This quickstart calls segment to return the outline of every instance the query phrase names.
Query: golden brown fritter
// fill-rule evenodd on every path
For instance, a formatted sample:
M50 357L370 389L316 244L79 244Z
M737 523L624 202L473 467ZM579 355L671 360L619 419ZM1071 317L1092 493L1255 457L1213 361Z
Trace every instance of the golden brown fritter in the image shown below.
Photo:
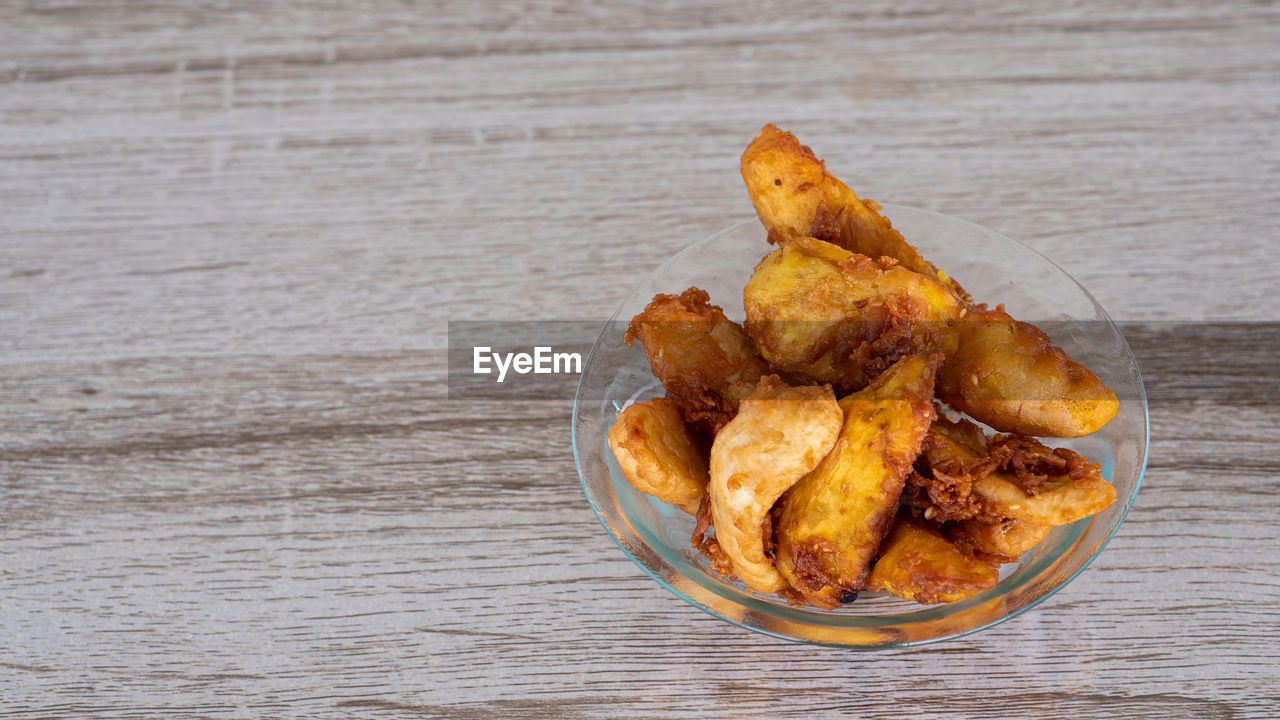
M1053 529L1052 525L1039 525L1013 519L996 522L987 522L977 519L971 519L947 524L944 529L948 539L970 549L976 557L994 564L1016 562L1020 556L1044 540Z
M1099 466L1086 462L1068 474L1050 476L1042 489L1034 495L1028 492L1008 473L994 472L975 484L975 493L981 497L984 503L1006 517L1036 524L1055 526L1069 524L1096 514L1109 507L1116 499L1116 489L1098 473Z
M667 391L668 396L679 408L685 420L712 436L736 414L740 401L751 393L767 366L757 353L751 340L739 325L727 319L720 307L710 304L708 293L694 286L680 295L657 294L643 311L632 319L625 337L628 346L638 339L642 344L654 374Z
M895 259L906 268L939 280L961 298L968 298L960 285L922 257L917 249L908 243L872 201L860 199L848 186L826 171L825 164L791 134L770 123L764 127L743 153L740 164L741 172L753 205L774 242L810 235L835 244L852 252L874 258L885 256Z
M745 327L764 359L777 369L814 382L830 382L843 392L860 389L899 359L931 348L947 346L949 323L959 318L962 305L943 284L888 261L875 261L814 238L802 237L787 241L761 261L744 287Z
M915 487L915 502L925 508L926 518L941 521L977 519L991 524L1014 518L1035 525L1055 526L1072 523L1109 507L1116 497L1115 489L1101 474L1100 466L1065 448L1050 449L1033 438L1017 435L998 435L984 439L981 447L976 447L973 436L982 434L978 427L966 420L952 421L940 416L929 431L916 464L917 472L908 479Z
M775 533L777 569L809 602L831 609L853 598L862 585L868 569L898 507L905 480L935 413L932 403L934 376L941 357L937 352L903 358L864 390L842 399L843 424L834 448L816 469L793 486L780 500Z
M876 203L862 199L826 170L824 163L794 137L771 124L762 129L741 157L741 171L752 201L773 242L785 242L809 235L874 259L885 257L944 286L960 304L958 316L965 317L953 339L946 340L948 356L939 379L938 395L948 403L1003 432L1022 432L1039 436L1074 437L1085 435L1104 426L1118 411L1118 398L1098 377L1049 342L1043 332L1000 311L977 305L954 280L923 258L879 212ZM861 348L873 356L886 352L869 344L875 342L902 345L901 331L882 340L875 326L846 331L827 327L834 310L825 314L814 307L815 302L778 311L793 320L812 320L816 326L805 336L823 340L817 353L806 358L793 349L776 359L770 354L786 349L764 347L760 336L748 326L766 359L780 367L795 362L816 373L812 378L851 389L867 379L851 356ZM943 347L943 333L935 332L938 347ZM889 322L881 330L897 327Z
M607 441L625 477L639 491L656 497L661 501L679 506L691 515L696 514L707 487L709 472L707 451L702 441L690 432L674 402L666 398L655 398L644 402L633 404L622 410L608 432Z
M941 283L885 259L877 262L814 238L802 237L787 241L763 259L744 288L745 328L764 358L776 369L813 382L830 382L842 391L855 390L902 356L937 347L947 354L939 374L938 396L953 406L1000 430L1048 436L1080 436L1104 426L1118 410L1118 399L1095 375L1068 356L1035 327L1015 320L1000 310L979 310L965 305Z
M765 531L771 507L785 491L814 468L831 450L841 429L843 415L829 386L789 387L774 375L763 376L753 393L743 400L738 413L717 435L711 449L709 497L718 546L731 560L734 574L755 591L772 594L787 588L787 583L774 567L773 561L765 552Z
M939 397L955 408L1003 432L1020 432L1033 435L1061 437L1079 437L1100 429L1118 413L1119 405L1116 395L1093 373L1050 342L1044 333L1030 324L1018 321L998 310L971 310L957 329L957 340L939 375L937 392Z
M899 514L890 533L882 545L876 565L867 578L866 589L884 591L898 597L926 604L957 601L994 586L998 580L998 570L946 538L932 525L903 512Z

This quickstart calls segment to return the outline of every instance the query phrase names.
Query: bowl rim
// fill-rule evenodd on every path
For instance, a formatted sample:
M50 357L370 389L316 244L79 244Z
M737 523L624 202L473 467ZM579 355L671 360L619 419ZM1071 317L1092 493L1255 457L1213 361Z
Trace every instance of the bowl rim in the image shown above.
M624 543L608 522L588 484L578 447L578 417L586 371L607 331L634 292L656 272L711 239L759 222L757 218L744 219L707 234L668 257L644 276L618 304L597 335L586 357L576 386L570 425L570 441L580 485L597 519L613 541L633 563L657 584L687 603L718 619L747 630L774 638L807 645L861 651L886 650L921 646L965 637L1008 621L1040 605L1072 582L1102 554L1126 519L1142 486L1149 460L1150 428L1149 405L1139 366L1127 339L1106 310L1073 275L1034 248L1004 234L971 221L931 210L889 203L880 203L882 212L891 219L895 211L928 215L953 223L960 223L997 236L1026 250L1073 283L1114 331L1132 362L1143 417L1142 455L1133 489L1128 496L1116 522L1080 566L1043 594L1023 606L970 628L925 638L870 644L857 644L798 637L726 616L661 578Z

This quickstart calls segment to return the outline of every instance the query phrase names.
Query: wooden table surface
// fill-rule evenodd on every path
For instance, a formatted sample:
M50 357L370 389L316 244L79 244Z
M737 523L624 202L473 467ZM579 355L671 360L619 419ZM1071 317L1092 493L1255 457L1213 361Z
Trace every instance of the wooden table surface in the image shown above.
M1276 287L1280 248L1280 11L1274 2L868 3L411 3L82 2L4 2L0 15L0 717L541 718L656 717L1238 718L1280 715L1280 489ZM570 451L568 400L447 398L445 356L449 320L603 319L642 276L687 243L752 214L736 171L740 149L766 121L793 129L869 197L959 215L1029 243L1071 272L1125 325L1148 382L1152 456L1140 498L1110 547L1084 574L1036 610L979 634L926 647L869 654L802 646L746 632L689 607L651 581L613 545L582 495Z

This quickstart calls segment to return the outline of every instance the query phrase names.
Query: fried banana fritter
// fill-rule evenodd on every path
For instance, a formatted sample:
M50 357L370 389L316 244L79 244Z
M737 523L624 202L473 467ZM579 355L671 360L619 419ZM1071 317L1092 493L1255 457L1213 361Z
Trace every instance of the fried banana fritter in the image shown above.
M1030 523L1053 526L1069 524L1098 513L1110 506L1116 499L1116 489L1096 471L1097 466L1090 463L1094 470L1073 477L1069 475L1051 476L1039 493L1031 494L1006 473L997 472L987 476L975 484L975 491L989 507L995 508L1008 517Z
M717 435L711 449L709 494L711 514L719 547L730 560L735 575L755 591L774 594L788 587L766 552L764 544L770 509L784 492L818 465L831 449L841 429L843 415L830 386L787 387L776 375L763 376L753 393L741 401L739 412Z
M1103 427L1118 411L1118 398L1096 376L1051 343L1041 331L998 310L983 310L964 305L941 283L888 261L875 262L822 241L804 237L786 242L761 261L744 289L746 331L755 341L763 357L776 368L816 382L828 382L845 391L859 388L887 365L904 355L930 348L941 348L946 356L939 373L937 395L952 406L1001 431L1060 437L1082 436Z
M926 604L957 601L994 586L998 579L998 570L949 540L929 524L902 512L897 518L891 531L881 547L879 558L867 579L867 590L881 590L898 597Z
M633 404L622 410L608 432L607 442L626 478L639 491L656 497L661 501L679 506L691 515L695 515L706 492L709 476L707 451L703 443L689 431L675 403L666 398L655 398L644 402Z
M909 480L916 486L915 501L925 507L926 516L939 521L976 519L988 523L998 523L1012 519L1035 525L1055 526L1072 523L1106 509L1116 498L1115 488L1102 476L1100 466L1065 448L1050 449L1033 438L1017 435L985 438L976 425L965 420L953 421L940 417L930 429L917 462L918 473Z
M653 373L666 389L668 396L679 408L685 420L712 436L736 414L740 401L751 393L767 366L757 353L751 340L739 325L727 319L720 307L710 304L708 293L693 286L680 295L657 294L643 311L631 320L625 339L629 346L638 339L642 344Z
M905 357L863 390L841 400L844 422L834 448L816 469L793 486L780 500L774 532L777 568L787 580L809 603L831 609L851 600L863 584L868 569L898 507L904 483L935 413L932 403L934 376L941 356L936 352Z
M860 389L902 357L949 344L950 324L962 315L962 305L947 288L937 281L888 261L874 261L815 238L801 237L785 242L760 262L744 289L745 327L766 360L777 369L816 382L830 382L843 392Z
M1044 540L1053 529L1052 525L1039 525L1013 519L999 522L987 522L977 519L971 519L948 525L947 530L951 539L972 549L977 557L995 563L1016 562L1019 557Z
M938 281L965 307L960 314L969 316L952 342L960 351L949 354L938 383L938 397L1001 431L1060 437L1079 437L1103 427L1118 411L1118 398L1098 377L1051 343L1039 329L975 302L950 276L924 259L915 247L907 243L871 201L864 201L826 170L824 163L792 135L771 124L762 129L741 157L741 171L754 207L775 243L809 235L874 259L888 256L904 268ZM806 362L825 374L860 379L844 356L858 346L825 348L834 354L830 358L815 356ZM862 328L858 332L864 342L879 337ZM839 377L822 377L822 381L839 382ZM816 321L826 316L810 313Z
M771 239L778 241L804 236L814 236L856 253L873 258L885 256L896 259L903 267L939 280L961 298L969 298L959 284L922 257L917 249L908 243L872 201L862 199L841 181L826 171L825 164L791 134L770 123L764 127L743 153L740 164L742 175L752 202Z
M1097 376L1050 342L1044 333L1032 325L1014 319L1000 310L971 311L958 328L957 341L939 376L938 395L951 406L1003 432L1019 432L1039 436L1078 437L1092 433L1107 424L1119 412L1118 398Z

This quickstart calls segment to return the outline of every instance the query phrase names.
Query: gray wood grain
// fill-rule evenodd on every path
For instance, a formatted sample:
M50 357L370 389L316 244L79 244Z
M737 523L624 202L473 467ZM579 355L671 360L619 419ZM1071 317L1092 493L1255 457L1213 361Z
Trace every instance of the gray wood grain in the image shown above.
M1280 257L1274 210L1280 198L1280 11L1270 2L888 3L786 4L386 3L9 3L0 5L0 667L0 717L909 717L1273 717L1280 698L1280 489L1275 269ZM644 577L612 544L582 497L570 453L568 402L450 400L444 354L448 320L603 319L642 275L694 239L752 214L735 169L743 144L768 120L793 129L866 196L961 215L1031 244L1075 275L1125 326L1149 382L1152 456L1141 496L1110 547L1081 577L1036 610L977 635L923 648L866 655L794 645L741 631L687 606Z

